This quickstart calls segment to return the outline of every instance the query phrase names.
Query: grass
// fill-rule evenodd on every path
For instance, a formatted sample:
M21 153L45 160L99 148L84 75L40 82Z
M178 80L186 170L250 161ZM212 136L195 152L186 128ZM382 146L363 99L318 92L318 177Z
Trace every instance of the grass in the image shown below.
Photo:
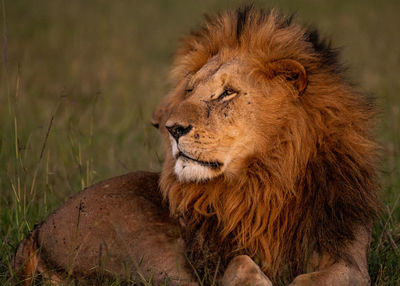
M240 1L185 1L169 0L137 1L119 1L1 0L2 52L0 82L0 285L11 285L9 259L20 240L53 210L82 188L100 180L134 170L160 170L162 155L159 136L149 123L151 111L168 90L168 71L179 37L201 21L203 13L236 6ZM380 195L383 205L382 211L376 222L369 259L369 266L373 285L400 285L400 96L400 82L398 78L400 71L400 39L398 35L400 3L396 0L376 1L341 0L324 3L318 0L278 1L258 1L260 6L276 6L287 12L296 12L299 21L314 24L338 46L343 47L343 61L350 66L349 77L358 84L362 90L375 96L382 115L375 133L382 146L382 164L380 168L382 191Z

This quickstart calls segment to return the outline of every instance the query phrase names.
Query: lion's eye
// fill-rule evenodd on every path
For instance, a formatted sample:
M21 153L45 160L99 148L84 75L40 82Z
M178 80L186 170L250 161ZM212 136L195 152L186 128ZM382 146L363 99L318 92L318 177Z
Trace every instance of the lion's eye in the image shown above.
M193 88L187 88L189 89L185 89L185 95L189 95L191 92L192 94Z
M222 100L222 99L226 100L231 98L235 96L237 93L238 92L230 88L225 89L222 93L221 93L217 99L218 100Z

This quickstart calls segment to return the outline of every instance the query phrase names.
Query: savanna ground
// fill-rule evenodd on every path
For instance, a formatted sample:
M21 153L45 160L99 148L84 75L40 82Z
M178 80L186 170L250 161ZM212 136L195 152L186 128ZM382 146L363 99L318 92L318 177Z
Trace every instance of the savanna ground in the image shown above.
M200 22L204 13L237 6L240 1L189 1L163 0L141 1L121 1L1 0L1 42L2 50L0 80L0 285L13 285L9 259L20 240L53 210L81 189L97 181L134 170L159 171L162 161L161 142L156 130L150 126L150 113L169 88L168 71L179 37ZM342 59L350 67L348 75L363 91L374 95L381 115L375 132L382 147L382 163L380 167L383 206L374 228L372 248L369 257L370 272L373 285L400 285L400 33L400 1L347 0L329 1L310 0L286 1L257 1L259 7L275 6L286 12L297 12L297 21L313 24L333 40L335 46L343 48Z

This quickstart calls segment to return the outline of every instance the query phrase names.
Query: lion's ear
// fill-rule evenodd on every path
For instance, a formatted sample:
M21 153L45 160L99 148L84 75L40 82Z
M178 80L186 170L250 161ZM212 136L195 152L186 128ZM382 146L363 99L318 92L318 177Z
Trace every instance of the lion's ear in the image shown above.
M306 88L308 83L306 71L303 65L298 62L298 61L290 59L282 59L280 60L272 61L267 63L267 68L269 69L269 73L271 77L275 77L279 76L286 80L290 84L298 91L299 95L303 94Z

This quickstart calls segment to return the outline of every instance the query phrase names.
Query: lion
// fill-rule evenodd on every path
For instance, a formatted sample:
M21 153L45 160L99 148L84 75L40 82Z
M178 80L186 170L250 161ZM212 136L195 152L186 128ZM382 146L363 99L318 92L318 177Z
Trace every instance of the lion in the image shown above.
M38 273L58 285L71 276L83 282L113 274L122 279L132 279L135 273L158 284L167 279L170 285L196 285L196 278L212 273L224 286L243 285L370 285L367 258L373 220L379 207L377 196L379 186L376 172L378 148L371 133L376 112L372 101L355 90L346 78L336 50L318 36L317 31L303 26L273 10L264 11L249 6L208 17L201 28L184 37L176 55L171 74L175 86L154 111L152 122L160 131L165 143L166 155L161 174L133 173L97 184L78 194L38 226L18 248L14 263L21 276L28 279Z

